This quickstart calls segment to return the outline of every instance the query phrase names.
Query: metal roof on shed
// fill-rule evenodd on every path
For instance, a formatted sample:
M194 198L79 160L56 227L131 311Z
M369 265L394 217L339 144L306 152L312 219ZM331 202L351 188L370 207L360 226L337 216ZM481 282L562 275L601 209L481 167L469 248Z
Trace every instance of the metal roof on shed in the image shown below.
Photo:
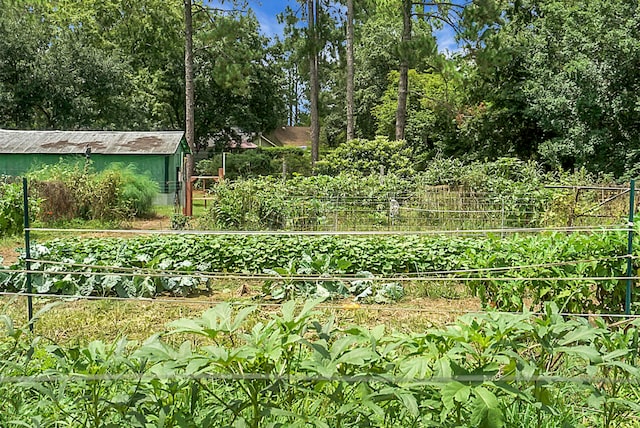
M158 154L163 155L174 154L178 149L185 134L181 131L145 132L88 131L34 131L12 130L0 130L0 153L5 154L83 154L89 146L92 154L126 155L131 154Z

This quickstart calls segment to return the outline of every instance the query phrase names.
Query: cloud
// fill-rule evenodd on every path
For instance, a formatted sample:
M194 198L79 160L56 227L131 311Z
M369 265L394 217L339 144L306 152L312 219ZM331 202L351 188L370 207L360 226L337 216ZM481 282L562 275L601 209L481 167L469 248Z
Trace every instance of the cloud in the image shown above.
M449 27L446 26L441 29L435 31L434 35L437 41L439 51L445 53L445 55L449 56L453 54L462 50L458 43L455 39L455 32Z
M252 8L252 9L260 25L262 32L269 37L279 36L283 35L284 25L279 23L276 15L281 12L277 11L267 11L256 9Z

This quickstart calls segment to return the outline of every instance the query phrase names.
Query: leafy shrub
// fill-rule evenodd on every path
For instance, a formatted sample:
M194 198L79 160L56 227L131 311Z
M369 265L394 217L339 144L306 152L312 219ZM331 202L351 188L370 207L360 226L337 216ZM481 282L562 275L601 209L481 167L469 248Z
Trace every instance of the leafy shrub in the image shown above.
M286 177L291 177L295 175L302 175L307 176L311 174L311 155L310 150L306 150L298 147L267 147L260 149L271 157L271 175L278 176L282 176L283 166L284 161L284 169L286 172Z
M487 196L486 201L493 202L495 207L509 213L509 220L516 220L538 226L571 226L590 220L582 214L596 214L593 208L597 206L598 222L607 217L616 222L626 214L625 198L612 198L603 203L604 196L597 190L551 188L546 186L596 186L609 187L615 184L611 176L590 174L584 168L572 172L560 171L546 172L536 161L523 161L517 158L505 157L489 162L474 162L466 164L458 159L436 157L421 165L421 170L414 178L417 188L446 185L450 189Z
M374 275L367 271L356 272L354 280L334 279L318 279L300 280L295 277L306 276L322 278L345 274L351 263L346 260L337 258L329 254L321 254L314 258L305 252L299 261L292 259L286 268L278 267L271 269L266 269L265 273L280 277L280 279L266 281L263 286L263 293L275 300L288 300L300 297L338 298L355 297L355 300L379 303L388 303L400 300L404 295L404 289L400 283L390 283L382 284L374 279Z
M297 147L263 147L236 153L226 153L225 158L226 178L231 179L245 178L271 175L281 177L283 172L283 161L285 165L286 175L289 177L296 174L301 175L309 175L311 171L311 161L309 152ZM196 166L197 173L201 175L218 175L218 169L222 167L222 154L216 154L212 158L199 161Z
M23 188L21 184L17 183L10 183L0 179L0 237L13 235L21 233L23 229L24 215ZM35 217L39 208L39 201L35 198L31 198L29 202L29 211L31 216Z
M377 137L373 140L355 139L341 145L326 155L324 159L316 163L317 171L320 174L332 175L343 174L368 175L379 175L382 167L385 174L396 174L402 176L411 176L414 172L411 148L407 147L404 141L390 141L385 137Z
M99 173L94 172L88 163L61 162L57 164L44 166L29 173L34 191L42 201L41 220L46 222L75 219L92 220L122 220L137 216L149 215L152 211L153 200L158 191L158 185L147 176L137 174L133 165L126 166L116 163L112 164L109 168Z
M349 200L354 209L358 209L358 204L367 204L373 199L386 198L410 187L411 183L394 175L382 177L368 177L360 178L348 175L340 175L335 177L325 176L317 176L309 177L297 176L285 181L270 177L223 182L210 189L213 202L204 219L201 220L201 226L207 228L236 229L290 229L294 228L315 229L334 224L334 217L329 215L335 212L340 201ZM389 202L383 202L386 211Z
M109 168L99 174L99 180L104 181L110 176L119 183L118 190L119 203L128 209L133 216L140 217L150 216L153 212L153 202L159 190L157 183L147 175L137 173L136 168L133 164L126 165L119 163L112 163Z
M335 176L296 177L286 180L278 180L274 177L259 177L220 184L209 189L215 202L200 226L207 228L258 229L331 229L342 230L384 227L411 228L427 227L474 228L568 226L607 222L616 223L626 214L625 198L615 198L595 190L576 191L572 189L544 187L548 184L588 183L579 171L574 174L560 173L554 174L546 173L534 162L526 162L513 158L502 158L492 162L464 164L457 160L436 158L424 170L406 178L391 173L384 176L343 174ZM392 198L400 208L392 215Z

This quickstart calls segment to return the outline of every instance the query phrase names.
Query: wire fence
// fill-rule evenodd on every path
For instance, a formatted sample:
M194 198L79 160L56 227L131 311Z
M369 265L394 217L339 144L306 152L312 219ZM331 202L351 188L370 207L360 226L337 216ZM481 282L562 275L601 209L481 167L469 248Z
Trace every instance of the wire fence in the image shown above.
M256 200L247 205L247 215L232 221L239 224L239 228L270 228L274 229L351 231L362 230L386 230L491 229L528 228L555 226L589 226L619 223L628 213L625 195L629 192L628 188L620 187L576 186L549 186L546 192L514 194L503 192L481 192L454 186L422 186L412 191L387 192L373 196L351 196L347 194L324 194L306 195L288 194L284 200ZM199 199L207 206L226 205L228 201L206 194ZM250 198L255 196L238 194L237 197ZM216 217L215 209L208 215Z
M37 228L25 227L25 233L75 234L80 236L84 233L118 235L163 235L170 234L204 235L345 236L472 235L543 233L586 233L633 232L632 226L607 225L606 223L543 227L530 227L530 220L539 213L529 197L501 195L477 192L445 186L440 186L415 192L391 194L380 197L350 197L344 196L327 198L298 195L291 198L312 203L316 206L327 208L322 217L335 219L333 230L256 230L252 231L206 230L102 230ZM448 270L387 275L377 275L366 279L373 282L455 281L461 283L472 281L603 281L620 280L633 281L638 278L630 274L615 276L512 276L513 272L534 268L549 268L627 259L630 264L636 258L630 254L609 258L478 269ZM55 271L45 268L17 270L13 272L29 275L114 276L138 278L142 275L153 278L172 277L212 280L256 281L283 280L282 276L276 275L202 271L194 272L159 270L62 262L26 257L25 262L29 265L47 266L58 265ZM629 188L588 186L554 186L575 195L574 219L596 213L596 218L608 218L619 221L621 212L618 205L611 209L612 204L619 204L623 195L629 194ZM287 275L286 281L357 281L357 275L324 275ZM374 230L359 230L359 227L368 227L372 224L362 220L362 213L386 217L387 226L396 225L400 227ZM458 227L463 224L454 220L455 229L439 228L434 226L452 223L433 221L438 218L456 220L452 215L473 218L473 225L490 226L475 228ZM581 197L591 206L578 213L576 208ZM349 225L358 226L348 230L338 230ZM480 217L491 220L477 222Z
M542 275L530 274L531 270L568 267L583 264L611 263L616 261L632 263L638 258L629 252L625 255L565 261L484 268L452 269L377 275L363 278L357 274L331 273L308 274L292 273L288 274L215 271L165 269L108 265L97 263L80 263L68 260L50 260L39 258L24 257L26 268L12 270L12 273L51 279L58 281L62 278L94 276L99 277L128 278L135 281L141 278L154 278L178 280L193 279L206 283L210 281L234 281L240 283L250 281L309 281L319 283L334 281L349 282L366 280L372 283L383 283L388 282L401 283L440 282L444 284L457 283L499 282L566 283L581 281L596 284L600 282L623 281L632 282L639 279L629 272L622 272L618 275L554 275L553 270ZM529 227L513 228L452 230L419 230L403 231L399 230L353 231L242 231L170 230L89 230L85 229L25 228L25 234L66 235L71 234L81 236L88 233L92 236L107 234L111 236L159 235L280 236L369 236L452 235L529 234L552 233L594 233L633 232L633 226L601 226L572 226L537 228ZM421 308L408 308L404 306L402 310L417 311ZM39 294L19 293L24 296L34 297ZM162 298L156 302L167 302ZM614 317L619 314L606 314Z
M350 384L379 383L377 384L423 386L455 382L466 383L500 382L511 383L517 382L534 384L539 383L551 384L566 383L598 385L606 382L619 385L640 385L640 377L627 378L623 377L583 376L558 376L540 375L522 376L504 375L500 376L490 375L465 375L421 377L404 377L389 375L350 375L332 376L293 374L283 375L245 372L243 373L173 373L164 375L155 373L135 374L137 373L117 374L78 374L27 376L14 376L0 377L0 383L37 384L59 382L98 382L102 381L113 382L141 382L150 383L156 380L177 380L242 381L268 381L272 382L283 381L290 384L313 382L342 382Z
M167 278L225 282L241 285L270 281L350 282L364 279L354 274L283 274L169 269L101 264L98 256L95 262L81 263L71 260L50 260L29 254L29 235L77 237L88 240L103 234L121 237L186 234L204 238L208 235L331 236L363 236L372 238L386 236L471 236L497 235L504 238L521 234L603 234L625 232L629 237L629 251L625 254L583 258L544 263L521 262L516 265L388 273L367 278L371 282L396 282L405 284L438 283L445 287L472 282L588 283L594 289L613 281L626 282L630 286L640 278L633 270L620 271L617 275L579 275L575 267L586 265L613 264L632 266L638 259L633 250L633 222L620 226L621 210L609 208L623 200L618 188L578 191L599 193L599 197L574 206L571 221L556 226L540 227L541 212L519 201L517 210L511 210L508 200L492 201L477 195L425 195L421 201L415 196L326 202L332 210L322 213L327 222L314 230L262 231L88 230L84 229L26 228L27 240L23 257L24 266L10 272L34 280L38 277L59 280L76 277ZM538 404L537 396L525 394L541 388L574 388L565 408L588 415L590 421L603 419L606 412L583 399L587 390L613 400L622 408L624 400L637 395L640 377L633 367L637 360L636 351L626 348L615 349L614 357L594 345L588 352L606 356L599 365L572 355L570 349L560 350L545 367L555 366L562 357L563 371L503 373L505 365L496 363L483 373L452 374L435 372L404 375L402 371L322 374L309 372L302 364L300 372L286 373L261 371L249 365L232 374L212 364L195 372L171 366L173 356L167 357L171 371L154 370L146 359L139 370L128 360L124 371L104 365L105 372L81 372L81 364L73 365L69 372L0 371L0 390L43 391L51 385L87 395L90 387L100 383L122 386L130 385L161 391L164 383L178 382L191 392L204 384L224 385L235 391L249 384L264 383L261 393L274 394L291 385L309 392L315 385L338 384L352 386L364 385L373 390L381 386L404 392L432 388L439 391L458 385L494 391L506 408L516 400ZM226 296L209 289L203 294L186 298L164 295L151 298L98 295L66 295L50 292L37 293L30 290L22 292L0 291L0 297L14 303L35 300L38 307L53 302L64 302L59 306L73 310L83 303L94 302L115 307L113 328L121 335L124 331L122 322L131 316L126 305L149 307L148 313L161 316L161 307L194 307L198 311L223 303L238 309L250 306L260 308L259 315L264 316L281 308L282 302L253 299L254 295ZM409 316L420 320L443 318L448 323L463 314L470 317L522 315L528 319L543 319L548 313L537 310L523 312L488 310L477 304L468 307L457 300L447 307L413 299L393 304L360 304L347 301L325 301L315 306L328 317L334 314L342 315L351 322L370 321L376 317L364 318L370 314L387 316L383 321L395 326ZM581 325L600 324L594 318L605 319L611 331L632 332L640 315L628 313L584 313L560 310L555 314L566 319L587 318ZM111 397L105 388L101 400L113 410L121 396ZM532 359L540 344L533 341L521 352ZM36 315L28 325L37 327L36 333L43 334L43 326ZM607 364L625 371L621 376L606 370ZM62 408L56 394L42 396ZM587 352L583 341L577 340L576 352ZM84 314L107 311L103 308L89 307ZM105 332L110 326L103 322L93 327ZM0 361L0 370L17 365ZM65 333L46 331L53 339ZM638 419L630 411L624 420ZM92 370L99 367L96 359L90 366ZM61 312L58 316L64 318L71 312ZM470 345L462 362L475 345ZM412 363L421 363L419 354ZM621 389L622 395L609 393ZM82 317L80 323L91 322ZM588 364L597 369L588 371ZM566 269L572 274L559 273Z
M302 387L328 382L352 385L384 386L394 388L418 389L428 387L443 388L454 383L491 388L493 384L508 385L513 391L520 387L545 385L561 388L564 384L602 390L602 385L615 385L635 391L640 383L640 377L634 375L616 376L602 372L592 376L581 374L583 370L571 370L558 374L505 374L499 371L494 373L451 375L421 375L405 376L396 373L324 375L306 372L283 374L244 370L238 373L219 372L212 368L197 373L175 370L166 373L150 370L138 373L132 371L99 373L62 373L19 375L0 375L0 385L4 387L38 388L50 385L73 385L77 388L96 383L120 384L127 383L150 386L162 382L181 382L185 385L194 385L198 382L223 383L234 387L253 382L277 385L297 385ZM464 236L497 234L504 236L513 234L578 233L596 234L601 233L633 232L633 226L574 225L558 227L515 227L509 228L454 230L302 231L226 231L106 230L26 228L28 234L77 236L87 240L101 234L128 237L139 235L169 235L184 234L198 236L214 235L331 236L352 236L460 235ZM486 268L448 269L378 275L366 279L375 282L400 282L405 283L436 282L465 284L470 281L512 282L517 281L588 281L594 284L610 281L638 281L638 276L623 272L616 276L567 275L527 275L522 273L538 269L565 268L586 264L635 262L639 257L633 254L621 254L607 257L596 257L545 263L521 263L517 265ZM23 258L28 268L12 270L14 273L35 276L49 275L58 278L69 276L116 276L130 278L191 278L209 281L234 281L240 284L256 281L283 280L283 275L198 270L188 271L173 269L147 268L94 263L80 263L68 260L48 260L37 257ZM213 293L187 298L160 296L151 298L23 292L0 292L0 296L7 299L34 299L38 302L62 301L72 306L80 302L108 302L117 305L123 304L178 307L195 306L201 309L224 303L239 308L253 306L270 311L278 310L283 303L245 298L219 298ZM449 321L461 315L525 315L531 317L545 317L544 311L516 312L484 309L478 306L471 308L458 304L445 308L410 301L392 305L360 304L328 301L316 305L317 310L346 315L351 320L356 313L385 313L389 319L396 319L403 315L424 319L442 317ZM640 319L640 315L616 313L610 314L561 312L556 315L568 318L606 318L612 329L624 327L635 320ZM354 274L306 275L291 274L284 278L291 281L352 281L361 279ZM583 412L602 416L602 411L585 406ZM126 310L120 310L121 317L127 319ZM581 403L573 403L576 407L580 411ZM115 323L114 328L122 328L121 324Z

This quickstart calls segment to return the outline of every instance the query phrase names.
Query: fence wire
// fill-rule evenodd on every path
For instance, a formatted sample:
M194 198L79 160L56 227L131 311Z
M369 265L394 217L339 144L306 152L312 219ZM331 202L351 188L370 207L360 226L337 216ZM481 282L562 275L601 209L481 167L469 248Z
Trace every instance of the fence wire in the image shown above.
M286 302L275 302L221 299L210 299L206 300L186 298L159 298L129 297L68 295L44 293L9 292L0 292L0 296L16 298L25 298L29 297L52 300L71 301L93 301L126 302L161 304L209 306L225 303L237 307L251 307L280 308ZM525 311L521 312L481 309L477 310L463 309L438 309L399 304L388 305L358 304L355 302L336 304L319 303L316 308L322 310L347 311L361 311L408 312L430 314L457 314L482 315L492 314L501 315L526 315L535 317L547 315L543 312L535 311ZM584 318L618 318L623 319L621 323L640 318L640 314L632 314L628 315L616 313L584 313L558 312L558 316Z
M291 374L285 375L277 375L258 373L245 373L204 373L190 374L186 373L158 374L138 374L134 373L122 374L74 374L30 376L10 376L0 377L0 384L34 384L67 382L71 381L86 382L98 382L102 381L113 382L144 382L148 383L158 380L198 380L221 381L262 381L296 383L323 382L340 382L352 384L369 383L375 383L399 386L430 386L454 382L482 384L488 382L537 383L569 383L587 385L615 384L626 385L640 385L640 376L628 377L576 376L546 376L542 375L522 376L469 375L422 377L403 377L387 375L366 375L316 376Z
M557 267L570 266L579 264L596 263L607 261L631 259L635 260L639 256L631 255L622 255L595 259L588 259L525 265L519 265L489 268L476 268L449 270L428 271L412 273L403 273L401 277L397 275L385 276L377 276L383 280L388 280L398 278L404 278L408 280L425 275L451 275L487 272L504 272L528 269ZM139 274L150 273L170 275L187 275L191 272L182 270L154 269L148 268L87 264L31 258L23 260L35 264L67 266L78 268L105 270L110 270L114 272L131 272ZM254 273L240 275L244 278L250 276L254 279L292 278L299 277L314 279L314 276L298 275L286 276ZM191 274L195 276L214 276L218 279L225 278L232 278L239 275L234 273L222 272L199 271ZM366 279L356 274L341 274L338 278ZM34 272L53 274L67 272L38 270ZM336 279L336 277L328 275L321 278Z
M298 230L175 230L153 229L83 229L71 228L67 229L47 228L26 228L25 231L36 232L71 233L155 235L231 235L254 236L373 236L396 235L400 236L407 235L448 235L452 234L467 235L504 234L559 232L596 232L600 233L619 232L629 232L631 227L609 226L568 226L566 227L541 227L517 228L469 229L421 230L351 230L347 231L335 230L314 230L310 231Z

